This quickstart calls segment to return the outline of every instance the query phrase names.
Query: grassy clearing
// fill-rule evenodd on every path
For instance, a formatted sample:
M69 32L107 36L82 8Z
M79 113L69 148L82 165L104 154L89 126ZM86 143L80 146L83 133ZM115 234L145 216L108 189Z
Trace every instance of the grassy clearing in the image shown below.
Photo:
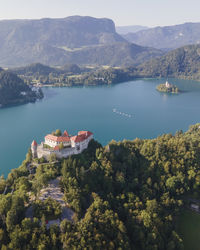
M189 210L188 209L184 209L181 213L179 218L178 221L178 231L183 240L185 250L199 250L200 248L200 214L197 213Z

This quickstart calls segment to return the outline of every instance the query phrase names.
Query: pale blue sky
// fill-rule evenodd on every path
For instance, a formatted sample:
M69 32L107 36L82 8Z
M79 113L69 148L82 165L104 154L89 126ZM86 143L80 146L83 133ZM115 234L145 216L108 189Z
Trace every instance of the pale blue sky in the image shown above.
M200 0L0 0L0 19L21 19L32 18L36 19L46 17L65 17L73 15L87 15L97 17L104 17L111 18L118 26L127 25L139 25L156 26L171 25L186 22L200 22Z

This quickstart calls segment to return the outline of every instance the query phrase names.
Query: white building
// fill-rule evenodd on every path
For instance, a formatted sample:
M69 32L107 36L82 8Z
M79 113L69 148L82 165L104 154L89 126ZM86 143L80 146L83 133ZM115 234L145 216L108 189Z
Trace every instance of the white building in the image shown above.
M45 138L44 144L49 146L50 147L54 148L55 147L61 144L62 142L63 144L63 146L70 146L71 144L70 138L68 132L66 131L65 130L62 136L57 136L50 134L46 135Z
M165 84L166 88L168 88L172 87L172 83L171 85L167 80Z
M69 135L66 130L61 136L57 136L50 134L46 135L45 137L45 141L39 145L38 146L36 141L33 141L32 146L31 144L32 154L34 158L39 158L44 157L47 159L50 155L54 153L59 158L66 158L70 156L75 154L79 154L85 149L87 149L89 142L93 139L93 135L94 134L89 131L79 131L77 136L69 136ZM61 146L62 143L62 148Z
M93 134L91 132L87 131L80 131L77 133L79 134L70 138L71 143L71 147L76 149L77 152L81 151L81 152L88 147L88 145L89 141L93 139Z

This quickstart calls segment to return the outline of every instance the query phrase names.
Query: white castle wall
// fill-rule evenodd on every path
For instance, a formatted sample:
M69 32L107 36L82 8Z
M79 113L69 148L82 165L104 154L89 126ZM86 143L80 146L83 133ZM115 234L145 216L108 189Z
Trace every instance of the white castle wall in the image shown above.
M49 139L47 138L45 138L45 140L44 144L48 144L47 145L54 148L56 146L60 144L61 144L61 142L57 142ZM69 142L63 142L63 145L66 146L70 146L71 144L70 140Z
M93 135L92 135L87 138L87 139L82 142L75 143L74 141L71 141L71 146L70 148L66 148L60 151L56 151L44 148L43 145L43 143L37 147L37 156L38 158L42 158L43 157L47 159L49 158L52 153L56 154L57 158L66 158L72 155L78 154L82 153L82 151L88 148L88 143L93 139ZM46 145L46 141L45 139L45 143ZM57 145L59 144L54 145L56 146ZM49 143L48 144L50 147ZM50 144L52 145L54 144Z

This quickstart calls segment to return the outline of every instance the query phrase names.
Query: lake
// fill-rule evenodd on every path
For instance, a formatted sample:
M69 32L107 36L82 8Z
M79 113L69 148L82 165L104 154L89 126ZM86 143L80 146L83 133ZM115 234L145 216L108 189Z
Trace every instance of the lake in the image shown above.
M39 144L47 134L58 128L62 130L67 130L71 135L75 134L80 130L89 130L93 132L95 139L105 145L113 139L118 140L128 139L132 140L137 137L142 138L153 138L164 133L174 133L178 130L186 131L190 125L200 122L200 82L173 79L169 79L169 82L175 84L184 92L180 94L164 94L156 91L156 86L166 80L158 79L142 79L110 86L92 87L50 88L43 88L45 96L43 100L30 104L2 109L0 109L0 174L7 176L11 169L19 166L24 159L28 149L34 138ZM113 112L114 108L118 112ZM127 116L122 113L129 114Z

